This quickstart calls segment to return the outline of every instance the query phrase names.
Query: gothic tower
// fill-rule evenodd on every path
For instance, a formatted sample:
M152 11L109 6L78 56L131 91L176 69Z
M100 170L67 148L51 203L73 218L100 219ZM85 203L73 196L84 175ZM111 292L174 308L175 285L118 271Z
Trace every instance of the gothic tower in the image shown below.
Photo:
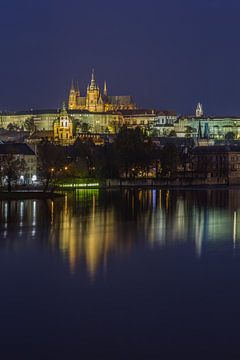
M77 91L75 90L73 80L72 81L71 87L69 95L68 109L73 110L71 109L76 109L77 103Z
M86 109L92 112L100 112L104 110L104 107L102 101L99 87L97 85L95 80L94 69L92 71L92 76L90 84L87 89L86 105Z

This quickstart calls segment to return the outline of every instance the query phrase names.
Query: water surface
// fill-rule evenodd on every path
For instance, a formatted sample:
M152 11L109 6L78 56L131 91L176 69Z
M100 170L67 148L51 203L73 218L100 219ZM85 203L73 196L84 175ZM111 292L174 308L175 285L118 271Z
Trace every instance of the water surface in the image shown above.
M0 201L0 359L7 359L210 359L240 359L239 337L240 322L240 189L226 190L166 191L154 190L116 191L82 190L70 193L65 198L52 201Z

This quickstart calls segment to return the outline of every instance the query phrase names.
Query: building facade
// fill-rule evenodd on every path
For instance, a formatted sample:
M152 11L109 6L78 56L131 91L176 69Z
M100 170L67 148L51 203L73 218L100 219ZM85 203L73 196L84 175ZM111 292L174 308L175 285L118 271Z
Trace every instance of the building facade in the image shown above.
M231 146L199 146L194 149L191 157L192 169L192 176L197 179L198 178L207 179L210 184L219 182L229 184L240 184L240 147L233 145Z
M66 109L65 104L63 104L63 108L60 112L58 119L54 121L53 127L54 135L54 141L57 142L64 144L68 144L74 141L73 130L73 122L72 120L69 116Z
M201 129L202 134L207 132L209 137L210 138L218 140L222 140L226 138L226 136L231 135L233 139L240 139L240 117L230 116L223 117L221 116L209 117L205 116L199 117L194 117L184 116L178 118L174 124L174 128L178 137L186 137L184 136L193 137L198 137L199 129Z

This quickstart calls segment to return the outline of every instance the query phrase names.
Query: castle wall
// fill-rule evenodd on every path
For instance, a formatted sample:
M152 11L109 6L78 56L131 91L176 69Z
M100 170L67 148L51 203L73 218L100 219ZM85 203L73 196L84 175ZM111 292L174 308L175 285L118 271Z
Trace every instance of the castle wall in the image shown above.
M89 125L91 132L97 132L102 133L106 132L107 127L109 132L113 133L117 131L119 126L123 124L122 116L118 114L96 113L85 113L80 111L78 112L74 111L74 113L69 112L69 118L73 121L73 125L80 123L85 123ZM0 127L6 129L9 124L13 124L19 126L17 127L22 127L27 119L33 119L37 130L53 130L53 123L58 119L59 115L58 111L51 113L47 113L39 111L38 113L31 114L27 112L26 113L1 115L0 118Z

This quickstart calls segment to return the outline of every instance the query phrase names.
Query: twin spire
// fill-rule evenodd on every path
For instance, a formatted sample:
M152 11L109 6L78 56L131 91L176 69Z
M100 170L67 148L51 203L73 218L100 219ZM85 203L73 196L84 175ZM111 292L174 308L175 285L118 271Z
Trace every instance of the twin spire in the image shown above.
M95 72L93 67L92 71L91 80L89 88L92 90L98 89L97 88L95 77ZM78 93L80 97L80 93L78 81L77 83L77 87L75 88L74 84L74 80L72 78L71 87L71 91L75 92L76 90ZM107 84L105 80L104 83L104 88L103 92L104 96L107 96Z

